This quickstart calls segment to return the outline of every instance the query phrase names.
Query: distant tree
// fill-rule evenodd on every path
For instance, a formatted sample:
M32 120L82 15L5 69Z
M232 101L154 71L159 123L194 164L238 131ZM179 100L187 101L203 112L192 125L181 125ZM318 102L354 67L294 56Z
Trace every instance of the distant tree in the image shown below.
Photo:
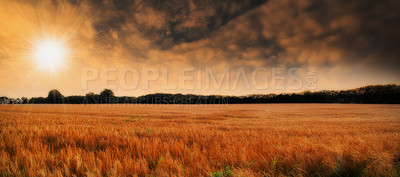
M90 92L86 94L86 97L95 97L97 95L92 92Z
M47 98L41 97L32 97L31 100L30 98L28 103L35 104L40 104L47 103L47 101L48 103Z
M114 97L114 94L112 90L108 89L104 89L100 94L100 96L105 98Z
M5 97L0 97L0 104L8 104L9 98Z
M24 101L20 98L16 98L16 100L15 98L13 104L22 104L23 102Z
M84 103L84 101L86 97L77 95L73 96L64 97L63 102L63 103L72 104L80 104Z
M137 97L116 97L111 89L104 89L100 94L88 93L84 96L73 96L63 97L58 90L51 90L47 98L39 97L30 98L29 101L23 101L23 98L15 100L15 99L4 97L0 97L0 104L8 104L19 103L21 99L23 104L25 102L36 104L51 103L88 104L115 103L133 103L156 104L222 104L227 103L231 104L242 103L351 103L396 104L400 104L400 85L371 85L354 89L334 91L336 90L325 90L312 92L310 91L306 91L299 93L264 94L259 94L243 96L232 96L210 95L206 96L202 95L180 94L172 94L158 93L145 95Z
M100 100L100 102L105 103L114 103L115 101L115 97L113 91L109 89L104 89L100 94L100 96L102 100Z
M22 104L27 104L28 102L28 98L24 97L22 97L21 100L22 100Z
M91 92L87 93L83 101L84 104L95 104L100 102L101 101L100 99L100 95L96 94L92 93L94 92Z
M50 91L49 91L47 99L48 104L49 103L63 103L63 99L64 97L58 90L54 89Z

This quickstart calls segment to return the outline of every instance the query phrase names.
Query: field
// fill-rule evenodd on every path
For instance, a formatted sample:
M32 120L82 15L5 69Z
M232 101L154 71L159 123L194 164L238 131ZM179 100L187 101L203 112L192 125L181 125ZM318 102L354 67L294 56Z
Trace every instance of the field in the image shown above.
M247 176L398 176L400 172L400 105L318 104L255 104L253 105L39 105L0 105L0 176Z

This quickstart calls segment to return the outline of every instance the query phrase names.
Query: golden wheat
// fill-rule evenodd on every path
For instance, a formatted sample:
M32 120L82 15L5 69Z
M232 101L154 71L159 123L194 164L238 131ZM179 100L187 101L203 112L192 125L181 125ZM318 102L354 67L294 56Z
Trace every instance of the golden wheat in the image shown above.
M93 105L0 105L0 176L210 176L214 173L236 176L328 176L353 175L376 176L395 176L399 174L400 151L400 105L347 105L325 104L256 104L252 105Z

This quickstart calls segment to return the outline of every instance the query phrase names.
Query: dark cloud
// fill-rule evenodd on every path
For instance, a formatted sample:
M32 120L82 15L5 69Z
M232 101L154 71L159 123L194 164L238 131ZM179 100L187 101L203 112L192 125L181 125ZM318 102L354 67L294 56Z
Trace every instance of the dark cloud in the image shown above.
M225 26L230 27L221 32L217 38L222 38L217 45L228 46L234 44L238 46L238 52L232 55L240 56L249 48L259 48L260 57L264 60L266 64L279 63L289 65L301 65L313 63L308 59L304 59L304 53L308 52L309 57L313 56L318 58L316 64L320 64L323 66L331 66L346 63L350 64L370 65L370 67L379 67L384 70L391 70L399 74L397 69L400 65L398 45L400 47L400 33L397 32L400 26L400 13L397 12L400 6L399 1L338 1L276 1L272 0L258 8L245 14L243 18L236 19L234 23Z
M332 47L338 48L344 53L344 57L348 60L353 60L361 62L370 57L388 66L393 66L398 67L400 63L397 59L400 55L398 48L400 45L400 33L397 32L400 26L400 14L398 10L400 6L400 1L375 1L371 0L357 1L343 1L324 1L310 7L306 13L310 13L310 17L316 20L320 25L324 27L324 32L322 35L310 36L310 40L323 40L332 36L337 36L337 38L329 43Z
M100 31L110 27L117 29L128 22L134 25L143 36L151 38L154 45L162 49L167 49L179 43L190 42L209 37L209 33L223 26L240 15L264 3L266 0L236 1L212 1L214 0L204 1L171 0L161 1L141 1L113 0L111 1L91 1L90 4L94 13L97 17L98 21L94 24L95 29Z
M201 1L181 0L151 1L106 0L102 1L91 1L92 9L98 18L93 27L99 31L110 29L116 30L121 37L119 41L123 44L130 43L122 40L128 38L132 31L122 31L122 26L129 24L135 27L135 32L152 43L151 47L166 50L182 43L191 43L204 39L213 39L215 44L208 44L228 53L224 57L231 58L244 55L249 49L256 49L260 51L258 55L269 63L273 61L279 63L279 56L292 57L295 62L303 62L296 59L298 53L288 51L287 48L295 46L309 50L314 50L315 53L321 52L321 46L334 50L340 50L340 59L350 62L379 62L383 65L398 67L400 33L398 33L400 17L398 11L400 1L375 1L371 0L357 1L338 0L334 1L322 1L318 0L308 1L274 1L268 2L255 0L251 1L221 1L207 0ZM335 60L321 57L322 63L329 65ZM239 16L244 16L241 20L237 20ZM103 35L112 35L107 32Z

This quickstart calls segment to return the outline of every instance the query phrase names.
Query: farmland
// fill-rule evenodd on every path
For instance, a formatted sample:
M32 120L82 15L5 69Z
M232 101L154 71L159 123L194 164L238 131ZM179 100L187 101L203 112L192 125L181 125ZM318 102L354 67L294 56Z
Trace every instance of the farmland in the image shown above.
M213 176L332 176L396 176L400 174L400 105L321 104L260 104L210 105L64 105L28 105L0 105L0 176Z

